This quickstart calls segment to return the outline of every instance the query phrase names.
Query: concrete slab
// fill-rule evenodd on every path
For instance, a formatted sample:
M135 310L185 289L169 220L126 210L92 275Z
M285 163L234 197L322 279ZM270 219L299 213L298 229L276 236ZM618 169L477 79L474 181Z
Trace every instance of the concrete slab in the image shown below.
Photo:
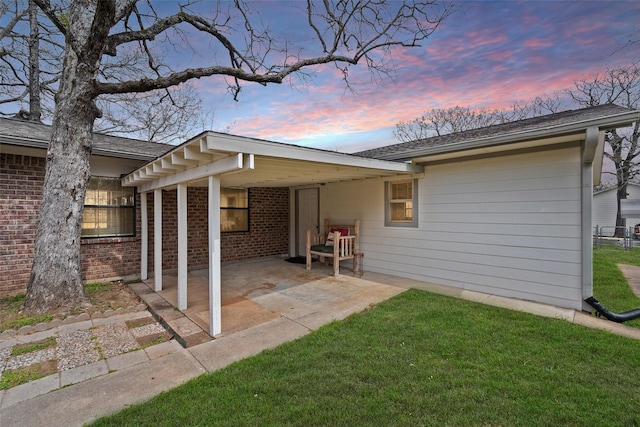
M55 335L56 328L48 330L34 333L26 335L16 335L15 338L17 344L24 344L31 343L43 340ZM83 323L85 322L80 322Z
M84 321L61 325L57 328L59 334L61 335L71 333L79 330L88 329L93 326L92 320L88 320Z
M623 324L617 323L585 313L577 312L575 314L573 323L591 328L603 330L614 333L618 335L637 340L640 340L640 329L630 327Z
M99 361L85 365L80 366L69 370L60 372L60 383L61 387L82 382L102 375L106 375L109 371L105 360L99 360Z
M148 347L144 350L147 355L149 359L153 359L164 356L171 353L177 352L182 350L184 348L175 340L171 340L163 343L157 344L153 346Z
M60 388L60 374L58 373L14 387L4 391L0 405L2 411L2 415L0 419L0 425L4 426L15 425L29 425L20 423L12 424L6 424L6 419L4 415L6 409L21 402L28 401L38 396Z
M629 285L632 290L636 296L640 297L640 267L631 265L622 264L618 264L618 266Z
M153 293L153 289L149 287L149 286L142 282L138 282L138 283L129 284L128 286L138 295L147 294Z
M109 371L115 371L119 370L142 363L146 362L150 359L147 354L144 350L141 349L133 352L126 353L106 359L106 365Z
M51 392L38 398L19 402L2 410L2 426L33 426L66 427L81 426L98 418L115 412L129 405L142 402L161 392L177 386L206 371L188 351L183 350L142 364Z
M235 361L257 354L266 349L274 348L283 343L294 340L310 332L307 328L289 319L279 318L269 322L193 347L188 349L199 362L209 371L220 369Z
M575 310L562 308L538 303L491 295L484 300L483 303L489 305L533 314L544 317L560 319L572 322L575 314Z

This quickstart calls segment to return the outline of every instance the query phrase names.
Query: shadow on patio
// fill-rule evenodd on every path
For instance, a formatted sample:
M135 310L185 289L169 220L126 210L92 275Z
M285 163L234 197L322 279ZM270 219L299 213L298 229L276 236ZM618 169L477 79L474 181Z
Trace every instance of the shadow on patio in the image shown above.
M350 268L340 268L344 273L337 278L331 277L332 269L314 261L312 271L306 271L304 264L287 263L283 258L274 257L222 264L222 287L221 291L222 307L222 332L216 338L231 334L284 317L312 330L316 329L330 321L344 318L403 291L404 287L373 282L353 277ZM186 348L212 339L209 333L208 271L204 269L189 272L187 290L187 310L177 311L177 273L163 275L163 291L154 293L154 280L150 279L130 286L149 307L151 312L175 334L175 338Z

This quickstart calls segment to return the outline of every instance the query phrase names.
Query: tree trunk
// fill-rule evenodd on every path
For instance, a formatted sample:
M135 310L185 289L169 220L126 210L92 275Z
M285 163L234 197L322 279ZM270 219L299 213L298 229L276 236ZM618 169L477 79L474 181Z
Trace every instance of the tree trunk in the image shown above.
M29 20L30 24L29 51L29 120L33 121L40 122L42 114L40 92L41 88L40 83L40 71L39 60L40 54L38 12L37 6L30 0L29 1Z
M39 214L33 263L25 300L24 307L28 312L39 313L50 312L65 307L71 309L86 303L81 272L80 247L80 237L83 211L87 182L90 176L90 161L92 141L92 128L95 115L92 102L88 106L86 100L79 98L77 94L80 89L76 88L73 96L57 102L53 125L53 132L48 151L42 204Z
M621 200L626 199L627 197L627 187L626 182L622 184L619 183L617 190L617 209L615 229L614 237L623 238L625 234L626 224L626 219L622 217L621 210Z
M56 104L52 126L52 135L48 149L42 204L39 214L34 253L34 258L23 309L30 313L44 313L64 309L72 309L88 303L83 288L80 253L80 239L86 187L90 175L93 123L98 114L95 104L96 93L93 85L107 33L110 27L94 20L113 18L113 3L102 1L97 2L97 8L93 7L92 0L86 0L87 5L80 1L72 3L70 18L70 30L76 43L74 47L67 43L60 86L56 99Z

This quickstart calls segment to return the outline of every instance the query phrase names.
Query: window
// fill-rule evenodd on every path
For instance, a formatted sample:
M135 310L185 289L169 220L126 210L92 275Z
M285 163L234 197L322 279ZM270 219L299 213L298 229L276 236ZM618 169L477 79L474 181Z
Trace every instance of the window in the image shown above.
M133 236L135 232L135 192L133 187L122 187L120 178L96 177L91 177L87 187L81 237L104 237Z
M221 188L221 209L220 213L221 229L222 232L230 232L249 231L249 200L248 189L226 188Z
M391 181L385 182L385 226L411 227L418 227L417 214L417 180L413 180Z

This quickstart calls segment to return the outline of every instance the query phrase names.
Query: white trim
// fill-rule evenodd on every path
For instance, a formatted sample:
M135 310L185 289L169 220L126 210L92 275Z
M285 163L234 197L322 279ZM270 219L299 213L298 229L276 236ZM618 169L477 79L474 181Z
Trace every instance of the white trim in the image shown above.
M162 202L162 189L155 189L154 192L154 275L155 291L158 292L162 290Z
M209 333L212 337L222 332L221 317L221 244L220 219L220 179L211 175L208 179L208 225L209 233L208 237L209 253L209 312L210 310L209 322L210 328Z
M187 289L188 267L188 240L187 235L188 231L187 208L187 187L185 183L180 183L177 187L177 210L178 232L178 309L183 310L187 309Z
M597 153L601 136L598 128L592 127L587 129L586 136L582 150L581 183L581 197L582 201L581 212L581 265L582 287L582 298L583 300L593 295L593 273L592 258L593 254L592 231L593 183L594 181L593 172L594 172L593 161ZM583 308L590 309L587 304L583 302Z
M141 280L148 280L148 223L147 200L147 193L140 193L141 224L141 253L140 274Z

